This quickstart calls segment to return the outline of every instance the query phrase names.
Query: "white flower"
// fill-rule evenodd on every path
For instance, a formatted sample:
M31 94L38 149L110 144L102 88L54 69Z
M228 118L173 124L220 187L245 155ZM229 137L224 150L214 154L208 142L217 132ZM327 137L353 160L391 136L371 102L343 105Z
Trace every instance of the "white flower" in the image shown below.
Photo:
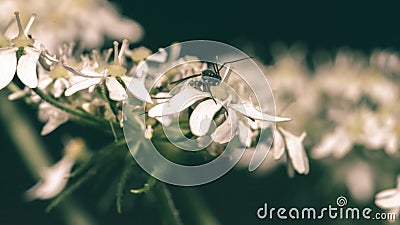
M400 176L398 176L397 181L397 187L392 189L385 190L381 192L378 193L375 197L375 203L377 206L386 210L390 213L394 213L398 216L400 213ZM390 221L393 222L395 221Z
M65 44L59 48L58 55L48 60L49 59L40 58L39 61L42 66L43 67L39 67L39 81L38 88L45 91L45 92L49 91L54 97L59 98L65 91L65 90L71 86L69 81L73 74L66 69L62 64L67 64L69 65L77 63L73 55L74 42L69 44Z
M124 101L128 96L125 87L128 87L132 94L139 99L151 103L152 101L148 92L145 87L144 82L145 77L137 78L130 77L126 75L127 69L123 66L124 58L124 52L127 48L128 42L127 40L123 40L120 53L118 50L118 42L114 41L114 59L112 63L108 64L109 53L104 57L104 61L101 60L96 51L93 52L93 57L95 58L94 67L90 62L86 62L80 71L67 65L64 65L69 71L77 75L70 88L65 91L65 96L70 96L79 91L88 89L91 93L96 85L101 85L104 81L109 93L109 98L115 101Z
M42 129L41 134L42 135L46 135L50 133L56 129L58 127L63 124L67 122L69 118L67 113L53 106L46 102L44 102L39 105L39 117L41 121L46 122L46 123Z
M304 132L299 136L294 135L288 131L280 127L278 127L275 133L274 145L273 150L274 159L278 159L282 157L284 152L283 149L287 149L286 150L288 156L287 161L289 168L289 173L291 176L292 172L291 170L292 168L300 174L308 174L309 170L309 162L304 147L302 143L307 134Z
M50 91L54 97L59 98L64 93L66 89L70 87L70 84L67 78L68 78L68 74L69 72L59 63L51 67L50 71L46 71L40 67L39 71L39 83L38 88L44 91L47 87L51 87Z
M80 139L73 139L65 146L65 153L61 160L56 163L50 167L43 169L40 174L41 180L35 185L26 191L27 200L44 199L49 199L54 197L60 193L65 187L68 181L69 174L77 159L85 147L84 142Z
M26 192L28 200L41 199L48 199L53 197L59 194L63 190L66 185L68 181L67 177L69 174L74 164L74 161L68 157L63 157L61 160L52 166L43 170L41 174L41 180L34 186Z
M345 183L352 197L359 202L365 203L370 200L373 195L375 187L374 183L373 168L366 162L359 160L355 161L351 161L351 165L347 166L343 172L345 173Z
M231 103L231 97L229 97L223 102L217 99L215 103L212 99L204 100L203 99L210 97L210 93L201 91L189 85L185 85L181 90L181 91L172 97L168 101L158 104L151 108L148 112L148 117L158 118L172 115L180 112L191 106L199 100L203 100L203 101L196 106L189 120L191 132L197 136L203 136L208 132L212 122L212 120L216 113L225 105L229 112L229 120L233 119L236 121L228 122L219 126L218 131L222 133L227 133L238 134L240 138L247 147L249 144L249 138L247 130L251 127L240 123L236 115L237 113L255 120L260 120L272 122L280 122L289 121L292 119L273 116L261 112L249 103ZM214 135L218 141L228 141L232 139L232 137L224 138L218 135ZM239 130L231 130L229 126L230 123L235 124L239 124Z
M38 85L38 80L36 70L36 64L38 60L40 55L40 51L33 47L34 40L28 37L27 34L36 16L37 15L32 16L28 24L24 30L21 23L18 12L15 12L16 20L17 20L19 33L18 36L11 40L11 47L0 48L0 68L2 72L0 79L0 90L9 84L12 80L16 71L18 76L22 83L31 88L36 88ZM22 53L17 64L17 53Z
M336 158L341 158L348 153L351 149L353 145L353 142L351 137L344 128L340 127L337 127L333 133L325 135L320 144L318 145L312 150L311 155L315 158L317 159L327 157L331 155L332 155Z
M58 46L64 43L75 41L79 41L84 48L96 48L101 46L106 37L113 39L121 39L125 38L133 42L140 40L143 34L143 29L138 23L130 19L121 16L109 1L103 0L69 0L60 2L49 0L37 0L33 1L19 0L2 0L0 3L0 24L4 27L9 18L5 17L14 11L12 10L19 9L22 14L28 15L34 12L41 16L42 19L38 21L32 29L36 38L46 44L47 48L55 52ZM16 30L9 30L8 34L13 35Z
M261 127L267 128L262 122L280 122L289 121L292 119L273 116L267 114L260 111L250 103L232 103L232 96L230 95L223 101L216 99L206 99L211 97L210 93L201 91L187 84L180 89L178 93L174 95L168 100L156 105L149 109L148 116L156 119L161 122L164 126L170 126L172 118L176 117L182 111L198 102L190 116L189 121L189 127L192 134L198 137L197 139L199 146L203 146L202 141L207 140L212 141L217 144L224 144L229 142L236 136L241 144L247 148L251 148L260 132ZM267 154L257 146L255 153L255 157L253 157L249 165L249 170L253 171L261 164ZM217 123L221 123L210 134L211 125ZM220 112L223 107L225 110L224 114L216 116L218 112ZM209 151L213 151L212 145ZM256 127L253 130L252 126Z

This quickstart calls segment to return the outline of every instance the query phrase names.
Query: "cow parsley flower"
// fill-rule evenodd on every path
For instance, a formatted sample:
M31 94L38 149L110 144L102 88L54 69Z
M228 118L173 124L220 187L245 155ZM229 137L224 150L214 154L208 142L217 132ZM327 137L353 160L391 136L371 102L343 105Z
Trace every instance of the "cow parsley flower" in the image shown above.
M39 118L41 121L46 122L46 123L42 129L41 134L42 136L49 134L61 125L67 122L69 118L68 113L65 112L60 109L57 108L46 102L42 102L39 106Z
M96 50L91 54L95 62L85 61L81 70L76 69L67 65L64 65L68 70L77 75L71 86L65 92L65 96L70 96L80 91L87 89L91 92L93 91L95 86L105 84L109 93L109 98L115 101L124 101L127 97L126 86L130 90L133 95L139 99L145 101L152 103L150 96L144 85L144 81L145 77L135 78L127 75L127 70L124 65L124 51L127 49L128 41L124 40L121 47L121 51L118 51L118 42L114 41L114 59L112 63L107 62L109 58L110 54L106 54L102 60Z
M11 13L16 9L20 10L21 14L28 15L34 12L40 15L42 19L36 23L32 29L36 38L46 45L46 47L52 51L56 51L58 46L64 43L74 41L79 41L84 48L96 48L102 45L106 37L113 39L121 39L125 38L132 42L140 40L143 35L143 29L137 22L131 19L121 16L115 8L109 1L103 0L71 0L59 2L48 0L29 1L21 0L4 0L0 2L0 25L4 26L8 19L7 15ZM15 34L15 30L11 29L7 32L7 36L11 36Z
M214 117L221 109L223 107L227 110L228 114L225 120L211 136L213 137L215 142L223 144L229 142L236 134L245 146L250 147L252 138L250 125L247 123L248 119L258 120L272 122L282 122L289 121L292 119L273 116L260 111L250 103L232 103L232 97L229 97L222 101L218 99L205 99L211 97L209 93L197 89L189 85L185 85L177 94L173 96L167 101L158 104L149 109L148 116L162 121L171 116L178 113L195 104L196 102L201 101L194 109L189 119L190 131L196 136L201 137L205 135L209 132Z
M70 87L70 76L73 74L67 70L62 64L67 64L69 65L74 64L78 64L77 63L72 54L73 53L74 43L64 44L59 50L58 54L52 61L46 60L41 60L40 62L43 67L39 67L38 73L39 77L39 82L38 87L39 89L47 91L48 88L50 92L54 97L59 98L64 93L66 89Z
M309 161L302 142L303 142L307 134L304 131L300 136L296 136L290 132L286 130L281 127L278 127L274 134L274 139L272 151L274 156L275 160L279 159L284 156L285 149L287 153L287 159L289 167L289 175L293 176L293 169L297 171L300 174L308 174L309 170Z
M26 26L24 30L19 17L19 12L15 12L15 15L18 26L19 31L18 36L11 40L11 47L6 47L0 48L0 67L2 71L2 75L0 77L0 90L9 84L12 80L16 71L18 77L22 83L31 88L36 88L38 85L38 80L36 70L36 64L38 60L40 55L40 51L34 47L33 48L34 41L32 38L28 37L28 33L33 22L36 16L34 13Z

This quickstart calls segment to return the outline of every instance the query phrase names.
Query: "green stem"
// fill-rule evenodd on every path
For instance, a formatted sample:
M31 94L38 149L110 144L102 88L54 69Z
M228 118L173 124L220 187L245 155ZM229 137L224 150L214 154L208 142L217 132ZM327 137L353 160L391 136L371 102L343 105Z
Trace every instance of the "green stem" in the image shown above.
M206 224L209 225L221 225L207 206L203 199L199 194L195 187L184 187L179 193L183 196L187 205L187 207L191 212L191 214L196 222L200 225Z
M109 122L106 120L101 119L92 115L72 109L59 102L55 99L50 96L49 96L40 90L36 88L31 90L33 91L45 101L57 108L66 112L74 116L82 119L85 120L90 123L96 122L102 125L108 126Z
M166 185L167 184L165 184L161 182L157 182L151 190L154 195L157 202L157 205L159 208L160 213L162 216L164 224L173 225L183 225L183 224L179 216L179 214L175 206L170 193Z
M129 152L128 151L127 158L125 167L123 170L119 181L117 186L116 203L118 213L121 214L122 212L122 202L126 185L128 179L131 172L132 166L132 158Z
M37 132L23 113L13 104L7 99L8 92L1 92L0 97L1 106L0 115L1 122L5 125L5 129L16 146L16 149L22 158L29 171L34 177L39 178L40 173L43 169L48 167L51 163L50 157L47 154L43 143L36 133ZM65 201L60 210L66 224L70 224L72 225L76 224L93 225L95 223L80 206L76 201L70 199Z

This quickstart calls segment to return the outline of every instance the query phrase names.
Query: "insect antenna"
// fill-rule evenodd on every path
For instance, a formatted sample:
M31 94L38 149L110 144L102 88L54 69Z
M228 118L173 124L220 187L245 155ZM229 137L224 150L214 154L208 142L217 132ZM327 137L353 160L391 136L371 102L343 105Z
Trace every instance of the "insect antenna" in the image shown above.
M251 57L247 57L239 59L226 62L225 62L221 65L222 66L216 69L218 69L218 73L226 64L238 62L243 60L255 58L256 57L249 56Z

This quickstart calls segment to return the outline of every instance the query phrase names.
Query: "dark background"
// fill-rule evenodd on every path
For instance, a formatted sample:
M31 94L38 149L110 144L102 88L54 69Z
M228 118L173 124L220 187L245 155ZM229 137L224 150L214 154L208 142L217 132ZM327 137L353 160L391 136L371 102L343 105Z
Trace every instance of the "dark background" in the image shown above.
M399 49L400 37L398 13L399 8L394 5L360 2L354 3L286 1L262 3L247 1L226 2L218 1L179 1L173 3L169 1L138 1L120 0L115 2L123 14L136 20L144 27L146 34L142 42L136 44L146 46L155 51L160 47L165 47L174 42L197 39L208 39L220 41L240 47L251 43L257 56L266 62L270 60L270 45L277 40L289 44L301 41L306 45L311 53L319 49L335 50L342 46L363 51L367 53L375 48L386 48ZM337 196L326 194L332 192L342 195L347 194L345 189L321 190L320 178L329 179L317 162L311 161L311 173L307 176L297 176L293 179L287 178L285 168L281 168L271 175L253 179L246 171L232 172L215 182L197 188L204 198L210 209L223 224L266 224L271 221L258 221L255 212L265 201L276 206L320 206L334 203ZM0 188L0 224L63 224L56 212L45 214L44 209L49 202L43 201L27 203L22 200L22 193L33 184L34 180L27 171L0 123L0 176L2 181ZM117 215L114 208L109 213L97 213L92 209L96 219L104 224L137 224L157 221L158 214L139 197L135 206L121 216ZM56 158L60 151L59 135L77 128L72 125L68 125L45 139ZM185 198L179 195L181 188L171 187L173 196L177 201L177 205L185 221L190 221L185 204ZM84 197L85 203L89 208L93 208L97 199L95 195L87 195L87 191L79 191L77 196ZM31 118L35 118L36 112L21 104L22 108ZM356 221L339 221L339 223L351 224ZM34 120L39 133L41 124ZM283 224L291 224L293 221L283 221ZM312 221L302 221L303 225Z

